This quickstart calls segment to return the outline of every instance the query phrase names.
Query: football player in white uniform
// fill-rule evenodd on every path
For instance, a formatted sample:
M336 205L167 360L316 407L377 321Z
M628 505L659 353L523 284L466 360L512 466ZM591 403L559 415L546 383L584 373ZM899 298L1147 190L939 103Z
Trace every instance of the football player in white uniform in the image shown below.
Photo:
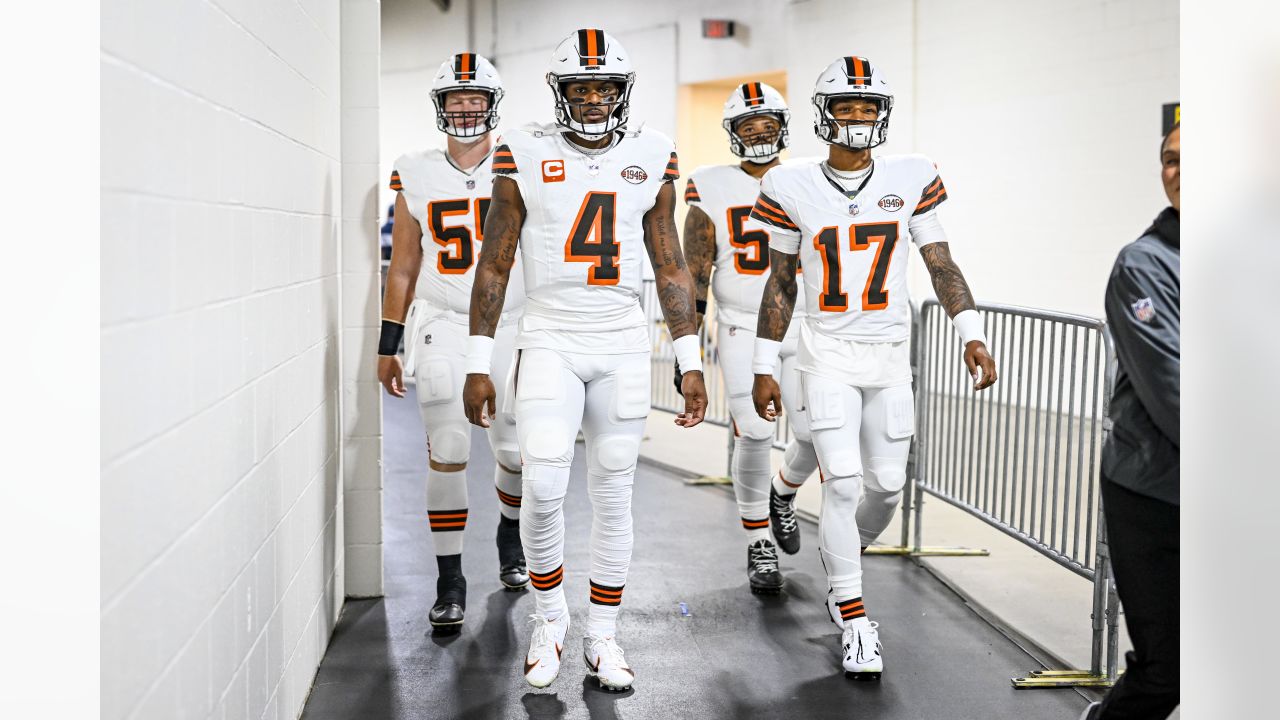
M716 296L717 344L735 439L732 463L733 484L743 526L747 533L747 571L750 590L756 593L778 593L784 582L779 570L777 549L770 537L770 524L779 547L791 555L799 550L799 530L793 507L795 489L815 470L817 461L799 400L799 382L795 371L798 322L789 330L783 344L779 376L795 439L788 445L782 470L770 480L770 459L775 426L756 415L751 398L753 377L751 365L760 300L769 271L768 227L749 217L760 190L760 178L780 163L779 154L787 145L790 113L780 93L763 82L747 82L734 89L725 103L722 124L728 134L731 151L742 160L737 164L700 167L692 173L686 185L685 200L689 207L684 226L684 252L697 288L700 325L709 285ZM798 298L796 312L803 316L803 298Z
M982 321L966 282L951 256L936 209L948 196L933 162L921 155L872 156L871 150L885 141L894 97L882 73L863 56L838 59L821 73L814 89L815 133L830 146L827 159L783 165L767 173L751 216L771 226L771 272L762 296L754 360L753 398L758 415L771 420L782 410L780 392L773 373L796 299L796 265L801 261L808 312L801 324L798 354L802 388L822 483L820 548L829 583L828 605L834 622L843 628L843 669L857 679L878 679L884 668L876 624L868 620L863 603L860 552L884 530L900 500L914 422L909 347L911 314L907 289L908 239L919 248L939 299L958 329L975 391L996 382L995 362L986 347Z
M579 427L585 438L588 490L593 507L588 625L584 638L584 661L603 687L619 691L630 687L634 677L616 640L616 622L632 551L631 492L644 425L650 408L650 337L639 300L645 249L655 272L658 296L684 373L685 410L675 423L688 428L701 422L707 405L696 330L693 283L683 260L674 219L678 167L672 141L655 130L626 128L635 73L623 45L599 29L581 29L556 47L547 79L555 99L556 124L536 125L505 133L493 158L494 193L472 298L465 401L469 420L486 426L501 416L490 374L491 350L517 248L521 253L528 295L516 342L518 353L512 384L523 468L524 490L521 531L536 602L531 643L525 659L525 678L534 687L545 687L557 677L569 616L563 589L564 527L562 508Z
M388 393L403 398L405 369L396 353L402 336L405 340L407 373L417 377L417 398L428 441L427 510L439 570L436 601L428 616L437 633L457 632L463 623L467 585L462 573L461 554L468 513L466 474L472 434L462 404L463 369L472 281L493 181L489 163L503 90L498 74L488 60L474 53L460 53L441 64L429 94L435 107L437 128L447 135L447 148L408 153L397 159L389 187L397 192L393 228L393 251L385 291L378 375ZM520 459L513 416L506 415L486 433L496 461L494 482L501 505L497 536L501 584L514 591L529 584L519 532L521 493ZM516 323L524 298L521 286L510 291L496 330L498 373L505 373L511 364Z

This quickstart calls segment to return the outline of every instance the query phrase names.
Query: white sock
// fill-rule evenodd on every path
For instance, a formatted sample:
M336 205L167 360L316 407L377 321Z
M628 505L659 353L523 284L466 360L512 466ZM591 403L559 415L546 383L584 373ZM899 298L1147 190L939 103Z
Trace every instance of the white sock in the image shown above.
M770 439L758 439L741 436L735 439L733 459L733 485L742 523L747 532L749 545L763 539L769 539L768 508L768 491L770 479L770 455L772 443Z
M592 561L590 575L590 599L587 633L608 637L616 635L616 623L631 559L634 541L631 501L634 472L611 475L599 475L588 471L588 492L593 506L593 519L590 540Z
M466 479L466 470L452 471L441 471L430 468L427 479L427 501L428 519L432 533L435 555L456 555L462 553L464 530L466 525L468 510Z
M538 613L552 621L568 612L562 585L564 572L563 561L564 534L563 503L570 472L569 466L529 464L523 467L525 493L521 503L520 532Z
M495 463L494 483L500 502L499 510L501 515L509 519L519 519L521 510L522 486L522 474L509 472L503 468L501 464Z

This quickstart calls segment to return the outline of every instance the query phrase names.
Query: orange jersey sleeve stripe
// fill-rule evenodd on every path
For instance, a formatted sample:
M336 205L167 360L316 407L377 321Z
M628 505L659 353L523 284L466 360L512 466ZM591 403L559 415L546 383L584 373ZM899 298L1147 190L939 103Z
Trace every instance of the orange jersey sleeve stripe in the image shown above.
M931 199L920 203L916 208L912 215L918 215L928 211L934 208L948 198L945 190L940 193Z
M798 230L799 228L788 219L772 213L763 206L758 203L752 210L750 217L780 228L790 230Z

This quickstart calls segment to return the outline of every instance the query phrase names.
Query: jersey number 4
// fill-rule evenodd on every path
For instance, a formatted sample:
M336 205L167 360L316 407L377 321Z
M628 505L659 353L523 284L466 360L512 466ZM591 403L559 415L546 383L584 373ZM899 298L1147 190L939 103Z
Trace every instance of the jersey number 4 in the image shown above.
M592 262L587 274L587 283L591 285L617 285L620 279L619 261L621 250L616 238L615 226L616 208L616 193L592 191L586 195L565 245L565 262Z
M854 224L849 227L850 249L854 251L868 250L873 243L878 247L862 293L862 311L882 310L888 306L889 298L884 286L899 234L897 222ZM814 237L814 247L820 252L824 271L822 289L819 295L820 310L831 312L844 312L848 310L848 296L842 289L842 270L841 266L839 229L833 226L824 228Z
M736 249L743 249L745 252L735 252L734 257L735 268L740 274L761 275L769 268L768 235L764 230L743 230L743 224L752 211L753 205L727 208L727 223L730 245Z
M484 219L490 204L490 198L477 198L436 201L429 203L428 212L430 231L434 242L441 247L437 257L438 271L443 274L464 274L473 266L475 258L471 232L465 225L445 227L445 218L474 212L474 220L477 231L477 240L482 240Z

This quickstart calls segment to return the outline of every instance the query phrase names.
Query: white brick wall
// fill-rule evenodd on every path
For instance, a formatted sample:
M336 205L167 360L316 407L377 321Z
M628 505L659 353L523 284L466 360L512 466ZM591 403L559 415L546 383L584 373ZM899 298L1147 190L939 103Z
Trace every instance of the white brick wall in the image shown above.
M380 442L378 408L343 380L345 346L355 342L344 329L375 323L341 301L361 288L343 264L359 267L359 218L344 224L342 42L377 57L377 1L349 1L367 7L362 23L346 23L339 0L115 0L102 6L102 301L101 602L102 718L294 718L299 712L344 596L343 475L347 486L380 487L377 466L343 455L342 447ZM357 83L377 89L376 62ZM344 440L357 425L362 440Z

